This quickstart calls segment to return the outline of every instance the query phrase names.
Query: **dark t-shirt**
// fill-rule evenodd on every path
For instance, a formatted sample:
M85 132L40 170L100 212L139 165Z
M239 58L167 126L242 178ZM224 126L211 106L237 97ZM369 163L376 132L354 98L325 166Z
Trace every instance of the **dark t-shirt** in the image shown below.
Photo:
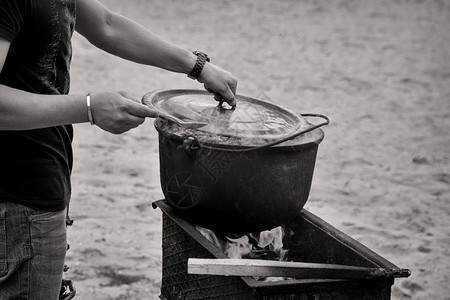
M0 35L11 42L10 48L2 71L0 75L0 84L33 93L44 94L67 94L69 90L69 69L72 52L71 45L71 39L75 24L76 9L75 4L76 0L0 0ZM0 131L0 202L17 202L37 209L58 210L65 208L70 198L70 175L72 167L72 152L71 143L73 135L72 126L68 125L33 130L19 131Z

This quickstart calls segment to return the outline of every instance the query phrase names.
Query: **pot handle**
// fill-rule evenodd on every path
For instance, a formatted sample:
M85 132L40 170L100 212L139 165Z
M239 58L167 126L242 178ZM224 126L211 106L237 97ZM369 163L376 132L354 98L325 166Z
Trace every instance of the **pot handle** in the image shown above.
M210 146L199 141L195 136L189 135L187 138L191 140L195 140L197 145L203 148L207 148L213 150L223 151L236 152L243 152L254 151L263 149L274 146L295 138L301 135L309 132L325 125L327 125L331 122L327 116L319 114L315 114L305 113L306 114L299 114L304 117L315 117L324 119L324 121L318 124L312 126L300 131L293 134L289 136L273 142L264 145L253 147L239 149L231 148L222 148L218 147Z

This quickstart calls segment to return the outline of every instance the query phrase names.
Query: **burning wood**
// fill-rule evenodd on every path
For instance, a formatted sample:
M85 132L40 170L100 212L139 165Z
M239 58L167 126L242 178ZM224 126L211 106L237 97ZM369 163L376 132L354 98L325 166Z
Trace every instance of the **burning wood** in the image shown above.
M251 233L242 235L237 237L233 234L224 234L208 229L202 227L196 226L196 228L202 235L225 253L228 257L237 259L244 258L258 259L277 260L281 261L286 260L287 249L283 249L283 239L285 235L284 229L280 226L269 230L258 233Z
M235 236L234 234L225 234L201 227L196 226L196 229L207 239L215 245L227 255L230 259L259 259L266 260L285 261L287 258L288 249L283 249L283 239L285 235L285 231L283 227L279 226L270 230L263 231L259 233L250 233L239 236ZM261 277L256 279L266 281L277 281L287 279L283 277Z

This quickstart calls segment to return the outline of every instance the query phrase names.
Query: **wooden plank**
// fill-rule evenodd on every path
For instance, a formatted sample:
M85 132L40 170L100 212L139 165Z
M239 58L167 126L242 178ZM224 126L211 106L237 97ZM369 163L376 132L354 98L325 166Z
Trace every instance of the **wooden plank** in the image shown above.
M306 279L364 279L393 277L404 277L409 270L396 269L394 270L388 270L381 268L369 268L350 266L327 264L263 260L249 259L212 259L188 258L188 274L218 275L229 276L275 277L301 278Z

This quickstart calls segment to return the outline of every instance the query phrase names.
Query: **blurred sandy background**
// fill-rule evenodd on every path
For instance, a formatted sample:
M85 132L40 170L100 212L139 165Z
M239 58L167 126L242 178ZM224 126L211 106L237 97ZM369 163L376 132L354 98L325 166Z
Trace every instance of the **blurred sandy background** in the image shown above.
M233 1L177 0L101 0L104 4L122 13L174 43L191 50L200 50L209 54L215 63L232 72L239 80L238 93L255 97L263 93L273 101L302 113L321 113L331 117L332 124L324 128L326 138L320 146L311 193L306 208L400 267L412 269L411 278L396 280L392 290L392 299L450 299L450 1L367 0L363 1L238 0ZM151 209L151 202L160 199L157 133L149 119L144 125L126 134L112 135L89 125L75 125L75 163L73 175L73 195L70 210L75 223L69 230L70 249L67 260L70 269L66 277L74 280L78 291L77 299L158 299L161 276L161 211ZM198 88L202 86L183 75L130 63L96 49L77 34L73 40L72 93L125 90L139 97L155 89Z

